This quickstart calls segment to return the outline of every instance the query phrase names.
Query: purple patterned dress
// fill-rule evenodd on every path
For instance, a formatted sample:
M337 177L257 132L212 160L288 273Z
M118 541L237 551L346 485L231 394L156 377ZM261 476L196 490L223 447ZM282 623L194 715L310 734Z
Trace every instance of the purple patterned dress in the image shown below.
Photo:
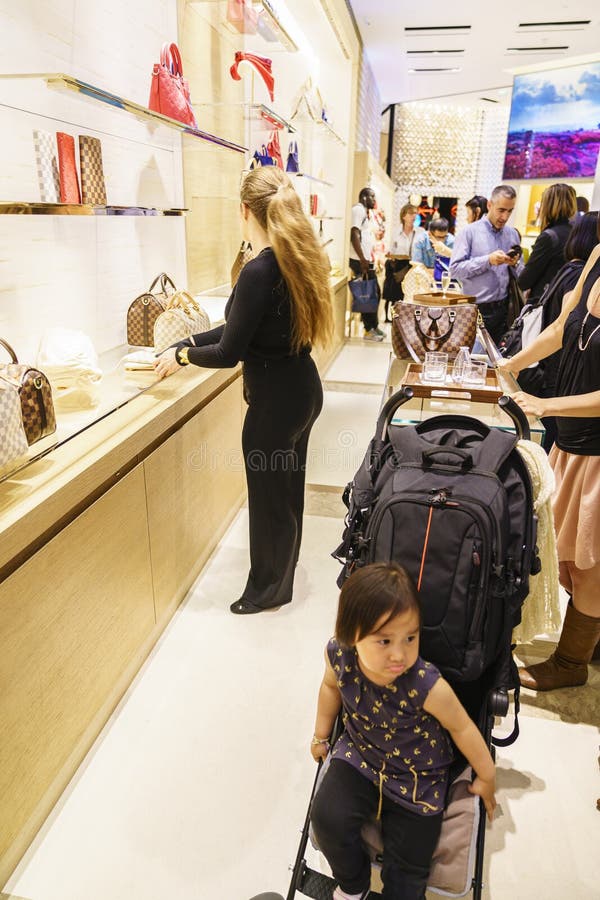
M360 671L356 649L342 649L334 638L327 644L327 655L334 671L342 698L345 729L332 750L331 756L349 763L377 786L382 794L418 814L441 813L444 807L449 767L453 757L452 746L447 732L436 719L423 709L423 704L440 675L436 667L419 656L413 666L386 686L377 686Z

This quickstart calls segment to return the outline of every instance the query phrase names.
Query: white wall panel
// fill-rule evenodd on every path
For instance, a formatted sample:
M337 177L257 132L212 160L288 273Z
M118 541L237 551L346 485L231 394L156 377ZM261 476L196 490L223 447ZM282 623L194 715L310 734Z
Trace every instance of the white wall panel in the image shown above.
M43 329L56 324L79 328L90 335L99 354L125 342L125 314L130 301L148 287L154 275L165 269L184 288L186 284L185 220L173 217L1 216L0 221L0 334L13 343L21 359L34 359ZM184 206L180 134L168 128L139 120L125 112L66 91L49 88L42 79L0 79L0 201L37 201L41 200L33 141L34 128L73 134L77 153L78 134L88 134L101 139L108 204L166 207ZM3 73L64 72L144 105L148 102L152 65L158 60L163 40L177 40L176 0L31 0L22 3L0 0L0 48Z

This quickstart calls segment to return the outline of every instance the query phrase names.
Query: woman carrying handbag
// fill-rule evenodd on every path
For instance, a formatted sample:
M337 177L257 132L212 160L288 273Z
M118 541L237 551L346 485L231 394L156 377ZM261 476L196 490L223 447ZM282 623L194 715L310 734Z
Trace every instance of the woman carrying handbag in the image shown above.
M385 302L385 321L390 323L389 310L390 304L404 299L402 284L404 278L410 269L410 261L415 240L421 238L425 233L423 229L414 225L417 214L417 208L411 204L405 204L400 211L400 227L394 232L392 241L385 264L385 277L383 289L383 298Z
M277 167L263 167L250 171L241 187L241 213L243 238L251 243L255 256L243 268L225 309L226 324L175 344L159 357L154 368L162 379L188 364L214 368L231 367L243 360L244 395L249 405L241 434L248 491L250 546L250 572L241 597L229 606L233 614L251 614L279 607L292 601L293 581L301 543L307 444L312 427L321 410L323 397L321 382L311 354L311 345L328 342L333 328L329 276L329 264L288 176Z

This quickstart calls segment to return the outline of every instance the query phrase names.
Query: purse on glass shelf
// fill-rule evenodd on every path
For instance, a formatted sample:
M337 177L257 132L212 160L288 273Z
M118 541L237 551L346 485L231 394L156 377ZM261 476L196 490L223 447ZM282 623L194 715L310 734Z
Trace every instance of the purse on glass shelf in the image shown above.
M28 445L23 425L21 413L21 406L17 391L13 385L0 378L0 477L8 474L26 460Z
M252 169L264 166L275 166L277 161L270 155L266 146L262 145L261 149L254 152L249 168Z
M172 279L165 273L160 273L153 281L148 290L136 298L129 307L127 314L127 342L130 346L149 347L154 347L154 325L157 318L166 309L168 298L178 291Z
M298 146L296 141L290 141L288 148L288 153L286 165L286 171L289 173L299 173L299 163Z
M57 132L56 137L58 152L60 189L60 203L81 204L81 196L75 158L75 147L73 135L61 132Z
M411 359L417 362L424 362L425 352L436 351L448 353L450 358L456 357L461 347L467 346L471 352L475 342L477 329L478 311L476 304L467 303L450 307L436 307L398 301L393 305L391 334L393 350L396 356L401 359Z
M11 363L0 363L0 377L12 385L16 389L21 405L22 420L28 444L30 445L52 433L56 430L56 421L51 387L46 376L36 368L23 364L19 364L16 354L10 345L0 338L0 344L11 357Z
M101 143L99 139L86 135L79 135L80 170L81 174L82 202L89 205L106 206L106 192L103 168Z
M160 63L154 64L148 106L150 110L164 115L196 129L198 128L192 106L188 81L184 78L180 51L175 43L165 43L161 50Z
M37 171L40 191L40 200L44 203L58 203L60 198L60 181L55 138L51 133L40 129L35 129L33 132Z
M227 0L227 5L226 20L235 30L241 34L256 34L258 25L258 14L249 0Z
M168 298L165 310L156 319L154 325L154 346L156 350L161 352L173 344L189 337L210 330L210 320L208 315L195 298L186 291L180 290Z
M250 242L242 241L231 268L231 287L233 288L237 282L240 274L247 262L254 258L254 256Z
M267 146L267 153L274 161L274 165L275 165L282 169L284 168L279 138L278 131L273 131Z

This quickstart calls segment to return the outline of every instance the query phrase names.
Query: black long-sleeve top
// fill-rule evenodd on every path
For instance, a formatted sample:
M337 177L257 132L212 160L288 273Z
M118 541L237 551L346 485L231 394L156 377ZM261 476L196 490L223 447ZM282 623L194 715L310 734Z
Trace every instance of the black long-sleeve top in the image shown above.
M518 283L522 290L530 290L530 300L537 299L541 296L545 288L553 279L565 262L564 249L572 227L568 220L561 220L550 228L546 228L538 237L532 249L530 257L518 277Z
M225 324L177 343L176 347L189 346L188 361L196 365L211 368L223 368L234 367L240 361L259 361L283 359L294 355L291 344L292 324L290 295L286 284L282 277L275 255L271 248L267 247L256 257L244 266L225 308ZM307 355L311 348L307 346L301 350L300 355Z

